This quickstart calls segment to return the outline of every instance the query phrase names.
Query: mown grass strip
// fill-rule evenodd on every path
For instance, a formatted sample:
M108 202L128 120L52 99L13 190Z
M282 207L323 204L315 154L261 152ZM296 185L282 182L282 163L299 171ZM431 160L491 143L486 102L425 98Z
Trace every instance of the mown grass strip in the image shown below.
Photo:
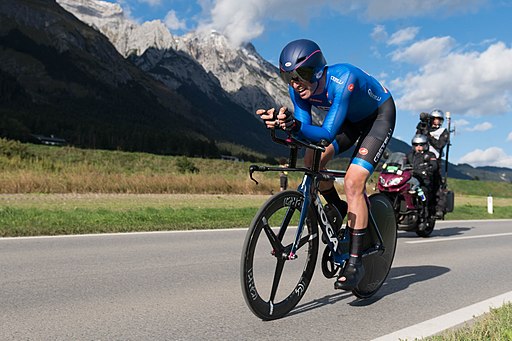
M183 208L179 209L167 208L156 208L146 207L140 209L119 211L104 209L85 209L79 208L71 210L52 210L31 208L27 209L13 208L0 208L0 237L51 235L97 233L147 231L174 230L208 229L248 227L258 208Z
M160 207L143 207L119 210L115 206L111 208L102 207L98 208L72 208L64 207L60 209L56 208L13 207L5 206L0 208L0 237L73 234L148 231L232 228L239 227L248 227L260 205L257 200L253 206L235 207L182 207L178 208ZM462 219L485 219L512 218L512 207L495 207L494 215L489 215L483 206L466 205L456 208L454 212L447 215L447 220Z

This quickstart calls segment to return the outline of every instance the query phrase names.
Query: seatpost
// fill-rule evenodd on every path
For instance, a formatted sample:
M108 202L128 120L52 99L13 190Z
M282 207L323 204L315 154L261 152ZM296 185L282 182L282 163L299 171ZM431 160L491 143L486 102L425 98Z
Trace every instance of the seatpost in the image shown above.
M320 160L322 153L322 151L317 149L314 150L313 158L312 171L314 172L318 172L320 168Z

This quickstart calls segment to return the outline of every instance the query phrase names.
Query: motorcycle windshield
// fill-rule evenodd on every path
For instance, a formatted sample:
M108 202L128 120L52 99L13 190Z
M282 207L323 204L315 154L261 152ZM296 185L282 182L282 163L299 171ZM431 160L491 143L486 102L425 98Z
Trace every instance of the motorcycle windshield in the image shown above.
M403 169L406 163L406 156L404 153L400 152L395 152L390 155L383 166L383 168L386 172L393 173Z

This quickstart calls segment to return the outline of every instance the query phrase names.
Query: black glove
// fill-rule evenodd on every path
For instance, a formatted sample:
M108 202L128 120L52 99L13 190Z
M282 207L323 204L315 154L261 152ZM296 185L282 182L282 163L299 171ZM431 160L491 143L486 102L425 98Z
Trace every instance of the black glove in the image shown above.
M299 131L301 126L301 122L295 119L293 113L289 112L291 111L286 110L284 114L287 116L284 120L285 126L284 130L288 132L297 132Z

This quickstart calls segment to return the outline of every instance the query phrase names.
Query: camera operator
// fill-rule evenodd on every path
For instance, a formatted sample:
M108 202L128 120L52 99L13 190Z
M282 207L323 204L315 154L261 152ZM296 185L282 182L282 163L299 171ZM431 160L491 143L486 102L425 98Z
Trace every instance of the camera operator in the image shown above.
M436 156L438 164L437 170L434 175L433 187L437 197L436 216L441 219L444 215L444 196L441 187L443 181L440 170L441 168L441 159L443 155L443 149L449 141L449 133L447 129L442 126L444 119L444 112L438 109L434 109L430 114L423 112L420 115L420 121L416 128L416 133L426 135L430 146L429 150Z

